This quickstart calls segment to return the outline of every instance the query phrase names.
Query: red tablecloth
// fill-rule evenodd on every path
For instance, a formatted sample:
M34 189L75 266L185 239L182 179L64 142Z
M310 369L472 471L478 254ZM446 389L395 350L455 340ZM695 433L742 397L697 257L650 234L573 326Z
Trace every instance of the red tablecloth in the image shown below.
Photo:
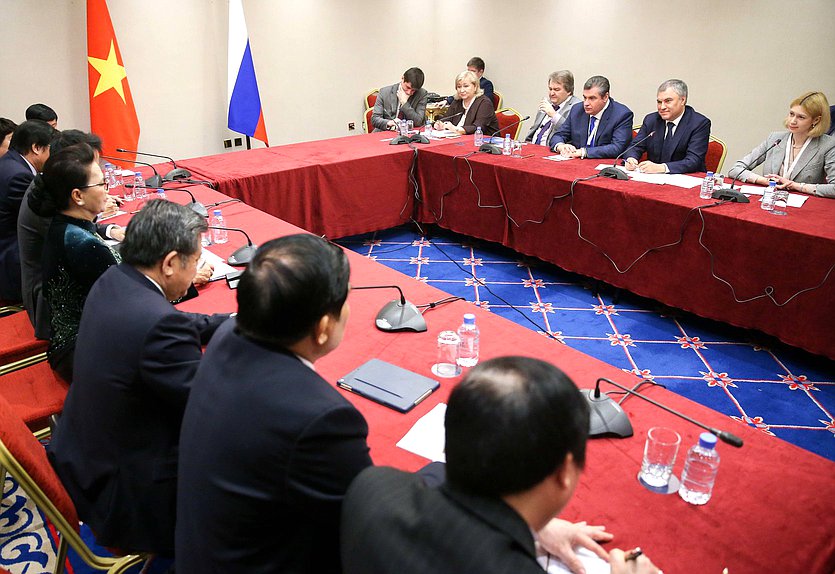
M623 403L635 429L635 436L625 439L595 439L589 442L586 469L577 491L562 516L567 519L606 525L617 536L611 547L629 548L639 545L667 572L701 572L719 574L726 566L732 574L771 572L832 573L835 568L835 482L834 463L736 422L716 412L658 387L647 391L648 395L705 423L740 435L746 444L739 450L720 443L721 464L713 498L705 507L689 506L676 495L663 496L646 491L636 480L648 427L659 425L675 428L683 437L675 472L680 475L685 450L697 440L699 429L634 397ZM591 387L600 375L631 385L636 378L495 315L460 301L425 313L429 328L426 333L387 334L374 329L373 318L384 303L395 296L384 291L353 291L349 298L352 314L342 346L317 363L317 370L331 382L374 356L430 377L438 332L458 326L464 312L475 312L481 332L482 359L510 353L544 358L559 366L581 387ZM374 462L414 471L428 461L394 446L417 420L447 397L456 381L442 380L440 389L406 415L348 393L343 394L364 413L370 428L369 442ZM349 251L353 285L400 284L409 300L418 304L440 300L446 294ZM230 204L224 212L230 225L245 228L259 244L274 237L300 230L244 204ZM202 289L200 297L182 304L185 310L208 312L235 311L235 294L222 281ZM228 256L240 243L230 234L230 243L212 248L218 255ZM198 195L206 204L223 199L220 194L203 189Z
M312 232L334 238L394 227L409 220L412 214L415 190L408 177L415 153L406 145L391 146L387 140L391 137L383 132L230 153L178 161L178 165L191 171L194 176L216 182L220 191Z
M453 158L475 149L469 141L421 150L418 163L421 187L425 202L421 207L422 220L468 235L501 243L515 250L698 315L771 334L788 343L835 359L835 345L832 338L835 310L835 254L835 201L810 196L801 209L789 208L789 216L781 217L762 211L755 197L750 204L727 204L703 210L704 232L699 212L690 211L707 202L698 198L698 190L600 178L576 184L573 199L567 196L573 179L592 175L601 160L548 161L540 158L551 153L541 146L526 146L523 153L535 155L525 159L479 154L467 160ZM677 242L684 227L682 243L650 253L629 268L647 249ZM766 297L739 303L770 291L778 304ZM735 290L735 296L730 287L712 276L712 272L729 282ZM704 243L714 255L713 260L699 242ZM578 237L578 231L596 247Z

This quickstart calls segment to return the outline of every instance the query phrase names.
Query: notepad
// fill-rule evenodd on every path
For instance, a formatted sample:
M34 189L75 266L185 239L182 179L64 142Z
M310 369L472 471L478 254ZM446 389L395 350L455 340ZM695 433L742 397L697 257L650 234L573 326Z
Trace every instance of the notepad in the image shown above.
M370 399L383 405L403 413L408 412L441 386L437 381L378 359L371 359L336 382L338 386L348 391Z

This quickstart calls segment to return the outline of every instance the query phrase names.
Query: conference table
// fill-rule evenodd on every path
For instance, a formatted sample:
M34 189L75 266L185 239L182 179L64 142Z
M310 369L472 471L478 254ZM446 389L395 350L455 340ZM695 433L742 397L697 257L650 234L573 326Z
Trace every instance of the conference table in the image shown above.
M696 442L700 429L635 397L623 402L636 433L632 437L592 439L588 444L586 468L576 492L561 516L568 520L604 524L616 537L609 547L629 548L640 545L660 568L668 572L721 573L724 567L732 574L768 572L832 573L835 568L835 483L832 479L835 463L776 439L657 386L644 391L648 396L712 426L735 433L746 442L740 450L720 443L721 464L713 497L706 506L689 506L675 494L663 495L647 491L637 481L647 430L654 425L674 428L683 438L674 473L681 474L685 449ZM374 318L381 307L395 296L396 291L354 290L349 296L352 314L341 346L315 364L318 372L331 383L373 357L378 358L430 377L439 331L456 328L465 312L475 313L481 333L481 359L512 354L544 358L561 368L582 388L591 388L598 377L606 377L631 387L638 378L461 300L426 311L427 332L386 333L375 329ZM374 463L414 471L430 461L395 445L418 420L446 398L459 379L440 379L440 388L406 415L342 390L337 389L362 412L369 424L368 441ZM352 286L398 284L408 300L419 305L443 299L447 294L348 250ZM280 235L302 232L299 228L245 204L236 202L223 208L228 225L245 229L258 245ZM222 280L201 288L199 297L180 304L182 310L200 312L231 312L236 309L235 294ZM206 188L193 188L199 200L207 204L223 200L226 196ZM225 258L241 244L231 233L229 243L208 248ZM187 199L168 194L171 199L184 203Z
M375 133L183 160L177 164L216 184L220 191L310 231L332 238L389 228L408 221L414 212L419 221L504 245L517 251L700 316L767 333L788 344L835 359L832 331L835 315L835 201L810 196L803 207L782 218L762 211L755 196L750 204L730 203L719 205L698 198L698 189L599 178L576 183L571 194L572 181L594 175L601 160L550 161L541 158L551 153L542 146L526 145L522 158L477 154L470 136L415 146L389 146L390 134Z

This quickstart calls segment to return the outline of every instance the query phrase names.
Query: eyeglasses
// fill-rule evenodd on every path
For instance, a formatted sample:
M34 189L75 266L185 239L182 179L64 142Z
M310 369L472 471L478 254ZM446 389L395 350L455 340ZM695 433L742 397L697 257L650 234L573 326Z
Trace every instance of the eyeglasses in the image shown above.
M80 190L81 189L96 187L103 186L106 191L110 190L109 189L109 181L105 180L101 182L101 183L78 186Z

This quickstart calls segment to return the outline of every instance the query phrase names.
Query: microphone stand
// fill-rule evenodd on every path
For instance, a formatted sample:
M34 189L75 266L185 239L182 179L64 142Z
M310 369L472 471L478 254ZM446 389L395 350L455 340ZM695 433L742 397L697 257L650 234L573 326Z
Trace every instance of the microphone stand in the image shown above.
M417 332L425 332L427 328L425 319L415 305L407 301L400 287L396 285L378 285L374 286L352 286L351 290L384 289L388 288L397 289L400 295L400 300L396 299L386 304L378 313L375 322L378 329L385 332L394 332L407 330Z
M729 188L723 188L713 191L712 198L724 200L732 202L746 203L750 203L750 200L738 190L734 189L734 185L742 171L749 170L751 169L751 165L758 164L765 156L772 149L781 143L782 140L778 138L772 145L768 148L756 159L748 165L743 164L744 168L738 175L733 178Z
M712 433L724 442L738 448L744 445L742 439L731 433L711 427L677 411L607 378L600 377L597 381L594 389L581 389L581 393L586 397L590 408L590 429L589 436L593 437L613 433L622 437L632 436L633 430L626 414L619 404L605 394L600 392L600 382L604 381L622 390L630 395L636 396L660 408Z
M142 165L151 168L154 174L145 181L147 187L156 188L162 188L162 179L155 167L151 164L144 162L133 160L132 163ZM131 161L123 158L105 155L100 155L101 158L124 162Z
M638 141L634 142L615 158L613 165L602 169L599 173L600 176L620 180L627 180L628 178L625 173L617 168L618 162L629 150L651 138L654 135L655 131L651 131L647 136Z
M247 245L241 247L232 253L227 260L228 263L233 266L244 266L248 265L254 256L258 248L258 246L254 244L248 234L243 230L239 228L234 228L222 226L213 226L209 225L207 229L214 229L239 232L245 236L247 240Z
M502 149L497 145L492 143L483 143L478 151L486 153L493 155L502 155ZM502 129L508 129L525 121L531 117L528 115L513 123ZM500 129L493 133L490 137L491 142L493 138L496 134L499 134L502 130Z
M169 172L162 178L166 181L171 181L190 178L192 174L188 170L178 167L173 158L167 156L142 152L133 150L127 150L123 148L116 148L116 151L122 153L128 153L160 158L168 160L175 168Z

